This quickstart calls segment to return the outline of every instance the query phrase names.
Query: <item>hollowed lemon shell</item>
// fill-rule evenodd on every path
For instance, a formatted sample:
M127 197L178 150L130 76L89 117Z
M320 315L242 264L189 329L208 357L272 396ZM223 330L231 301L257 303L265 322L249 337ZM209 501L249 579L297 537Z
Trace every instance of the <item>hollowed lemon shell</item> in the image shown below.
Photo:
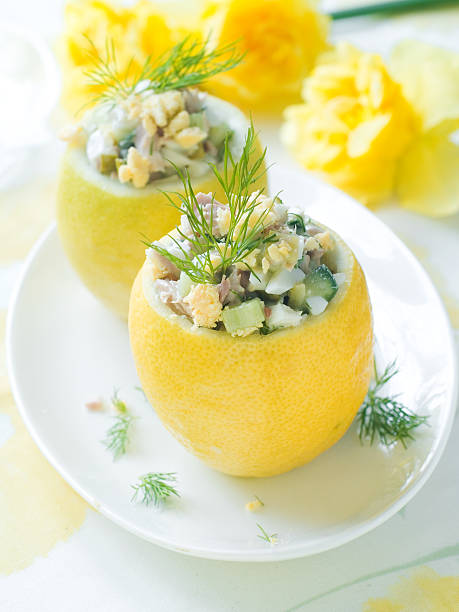
M129 318L130 341L140 381L149 400L167 429L188 449L210 466L230 475L260 477L276 475L309 462L339 440L351 424L367 392L371 376L373 340L371 307L364 275L352 252L336 234L332 233L336 240L340 271L345 272L347 279L322 315L307 318L299 327L277 331L267 336L255 335L244 338L234 338L222 331L193 328L188 320L174 315L158 300L140 271L134 284L131 296Z
M180 214L168 201L161 191L183 193L183 185L177 178L159 181L154 185L141 189L121 184L115 179L102 175L89 165L84 150L69 146L62 160L57 199L57 218L59 235L65 251L71 263L88 289L109 308L122 317L127 318L130 291L135 277L145 258L145 246L142 242L142 237L152 241L158 239L167 233L179 223ZM237 131L236 138L240 145L247 131L248 123L244 115L234 106L209 96L222 115L226 112L227 123ZM211 170L204 176L193 181L194 192L215 193L217 198L223 198L223 191ZM267 187L265 175L254 185L254 189ZM257 154L261 153L261 148L258 144ZM179 197L173 196L177 203Z

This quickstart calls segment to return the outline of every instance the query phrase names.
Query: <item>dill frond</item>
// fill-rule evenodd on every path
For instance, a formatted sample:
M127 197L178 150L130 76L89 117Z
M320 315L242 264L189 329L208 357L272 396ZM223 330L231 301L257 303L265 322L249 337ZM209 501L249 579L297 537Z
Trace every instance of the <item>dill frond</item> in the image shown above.
M139 501L147 506L153 503L157 506L163 501L173 495L179 497L181 496L173 485L177 480L176 473L148 473L140 477L139 483L131 486L134 491L131 501L135 501L139 495L143 496Z
M107 450L111 451L115 460L126 453L129 442L129 436L131 425L134 419L134 417L128 414L122 413L114 417L115 422L107 432L106 437L103 442Z
M106 41L104 56L100 54L92 41L86 36L89 44L88 55L94 67L84 73L88 80L88 85L97 92L91 102L92 104L111 102L126 98L135 93L162 93L166 91L196 86L216 75L232 69L242 61L244 54L237 50L237 41L215 48L210 48L208 39L202 42L190 35L154 60L150 55L141 68L136 70L133 67L134 57L128 64L127 68L121 73L117 61L114 40Z
M114 390L113 395L110 402L119 413L114 417L115 422L114 423L107 432L103 443L106 449L112 452L114 460L115 460L126 453L129 443L129 436L132 423L136 418L129 414L125 402L119 398L117 390Z
M119 390L115 389L111 398L111 403L116 410L118 410L118 412L123 414L127 414L128 410L126 405L124 401L119 398L118 391Z
M273 534L269 535L262 526L258 523L256 523L257 526L261 533L257 535L257 537L266 542L270 544L274 544L277 542L278 534Z
M256 495L254 495L254 499L260 503L263 508L265 505L263 501Z
M362 443L367 439L372 445L377 436L386 447L399 440L406 449L409 440L414 440L413 431L428 421L428 416L419 416L397 400L397 396L384 396L381 392L383 388L398 372L395 360L385 368L383 374L379 376L375 368L375 381L369 391L358 413L357 418L359 425L359 438Z
M206 218L194 192L189 172L174 166L178 176L182 183L184 192L173 194L179 198L179 205L168 193L163 192L170 204L186 216L192 231L192 236L184 235L178 227L178 236L192 245L190 253L183 248L181 241L173 236L171 238L180 251L180 257L172 254L161 245L145 241L146 245L168 259L181 271L185 272L194 283L213 283L233 265L243 260L258 247L278 241L275 233L264 232L264 221L269 210L262 211L252 223L251 219L263 190L253 197L251 187L264 173L263 163L266 155L266 149L256 157L256 134L252 122L248 130L240 159L236 162L230 150L228 137L226 138L223 165L221 170L214 164L209 164L224 193L228 203L230 215L229 231L224 238L216 238L213 234L213 206L211 210L210 218ZM217 266L212 261L212 257L216 253L219 257Z

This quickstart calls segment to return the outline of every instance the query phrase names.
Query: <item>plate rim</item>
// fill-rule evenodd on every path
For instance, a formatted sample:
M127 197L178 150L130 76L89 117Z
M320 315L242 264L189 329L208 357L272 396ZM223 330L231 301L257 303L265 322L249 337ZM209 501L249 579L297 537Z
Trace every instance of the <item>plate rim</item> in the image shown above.
M67 483L94 509L123 529L143 539L163 548L190 556L215 560L241 562L272 562L300 558L317 554L339 547L366 534L384 523L391 518L413 499L431 477L443 454L452 429L458 395L458 363L452 326L445 307L435 286L420 262L398 236L382 221L370 211L343 192L314 177L303 175L302 179L318 184L319 189L325 189L347 200L346 204L353 207L389 232L397 245L422 276L432 291L443 317L448 334L448 351L453 367L452 387L450 391L450 403L443 408L448 413L433 453L426 457L423 471L410 488L378 515L355 525L346 528L337 535L330 536L319 546L315 546L309 549L304 544L282 550L275 547L251 551L237 550L212 549L196 546L182 547L161 537L154 536L99 502L77 481L41 439L31 420L16 378L13 354L13 332L18 301L32 265L40 251L45 248L49 240L58 234L55 221L43 232L26 257L9 301L7 312L5 340L7 373L12 393L21 417L30 435L46 459ZM276 171L297 175L301 173L280 163L276 167Z

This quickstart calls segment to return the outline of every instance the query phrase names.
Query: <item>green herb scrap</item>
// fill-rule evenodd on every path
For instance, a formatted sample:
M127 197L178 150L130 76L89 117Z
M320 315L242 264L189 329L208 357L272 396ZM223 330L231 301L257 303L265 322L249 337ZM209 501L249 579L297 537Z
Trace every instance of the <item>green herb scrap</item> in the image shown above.
M140 477L138 484L131 485L134 491L131 501L135 500L141 495L140 502L148 506L152 503L157 506L158 505L172 495L179 497L181 496L173 485L177 480L176 473L148 473Z
M181 204L176 203L169 193L164 193L172 206L180 210L187 218L193 234L191 237L177 230L181 238L191 244L190 252L185 250L180 240L170 236L180 251L180 257L173 254L159 244L146 242L145 244L167 258L180 270L186 273L194 283L215 283L232 265L243 260L252 252L263 245L277 241L275 234L264 232L264 221L269 209L257 215L255 220L251 219L263 190L254 198L251 189L252 185L261 178L265 171L263 165L266 153L266 149L256 157L256 132L251 122L240 158L236 163L230 150L228 137L225 141L225 151L222 169L211 163L209 165L222 188L229 206L230 220L228 232L224 238L217 238L213 235L214 207L211 207L210 218L206 218L197 200L188 171L184 174L178 167L174 167L184 187L184 193L175 193ZM217 264L212 260L215 254L219 255Z
M399 440L406 449L409 440L414 440L413 431L428 420L428 416L419 416L397 400L397 396L386 396L380 392L383 388L398 372L395 361L387 366L382 375L378 375L375 366L375 380L367 395L358 413L357 418L359 426L359 438L362 443L367 439L372 445L377 436L383 445L388 446Z
M297 234L302 235L306 235L306 228L304 218L300 215L295 213L289 212L288 217L287 226L295 230Z
M124 401L120 399L118 394L118 390L115 389L112 396L110 401L113 406L118 412L123 414L127 414L128 410L126 405Z
M134 70L132 58L123 74L120 72L117 62L114 40L106 41L104 57L100 54L92 41L88 38L89 48L88 52L94 67L85 73L89 83L97 92L91 103L104 103L125 99L131 95L144 92L159 93L171 90L193 87L216 75L230 70L239 64L245 56L237 50L237 41L217 48L210 48L209 40L201 41L191 36L187 36L168 51L156 58L148 57L140 70Z
M278 534L273 534L269 535L262 526L258 523L256 524L261 533L257 535L257 537L266 542L270 544L275 544L277 541Z
M132 422L136 418L129 414L125 402L119 398L117 390L115 391L111 399L111 403L115 407L119 414L114 417L114 423L107 432L106 437L103 442L107 450L111 451L115 460L126 453L129 443L129 439Z
M265 506L264 502L256 495L254 495L254 499L263 507Z

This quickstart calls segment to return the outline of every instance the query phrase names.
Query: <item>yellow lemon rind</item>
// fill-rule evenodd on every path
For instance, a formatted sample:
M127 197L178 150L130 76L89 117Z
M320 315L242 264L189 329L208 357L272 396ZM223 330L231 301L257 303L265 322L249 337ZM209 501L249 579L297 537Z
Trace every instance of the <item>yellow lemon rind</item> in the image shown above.
M176 178L166 179L141 189L121 184L109 177L102 175L89 165L83 150L70 146L62 159L57 201L57 216L59 235L65 251L71 263L88 289L109 308L123 318L127 318L130 291L136 274L144 261L145 251L144 238L153 241L163 236L179 223L180 212L172 206L162 192L183 192L183 184ZM233 155L239 156L249 124L244 114L227 102L208 96L209 107L215 112L233 129L232 148ZM215 193L217 198L223 198L222 188L210 169L204 176L193 179L194 192ZM263 176L253 188L266 188L266 176ZM257 154L262 152L258 146Z
M261 477L276 475L309 462L340 439L351 424L367 392L371 376L373 341L371 308L364 275L352 252L333 231L341 256L340 270L345 272L347 279L322 315L306 319L299 327L276 331L269 336L255 335L236 339L224 332L193 327L186 318L175 315L152 295L140 271L132 289L129 318L130 341L139 377L144 391L167 429L189 450L213 468L231 475Z

